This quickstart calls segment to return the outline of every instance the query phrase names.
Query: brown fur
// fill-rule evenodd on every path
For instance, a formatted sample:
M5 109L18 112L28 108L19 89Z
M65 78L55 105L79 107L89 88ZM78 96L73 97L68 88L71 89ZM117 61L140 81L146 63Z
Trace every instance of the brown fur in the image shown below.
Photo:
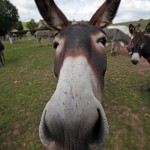
M149 63L150 65L150 35L149 37L150 33L150 21L145 28L145 30L143 31L136 31L136 29L131 23L129 26L129 30L133 37L131 40L130 45L129 45L132 52L132 54L136 52L137 53L139 53L140 57L143 56ZM132 62L133 64L137 64L137 62Z

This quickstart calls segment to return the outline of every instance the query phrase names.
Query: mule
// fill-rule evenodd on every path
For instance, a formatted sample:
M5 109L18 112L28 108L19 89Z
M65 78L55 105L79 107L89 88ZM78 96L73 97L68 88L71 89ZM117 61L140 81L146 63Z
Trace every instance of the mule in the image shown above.
M41 42L42 38L44 39L48 39L49 40L48 43L50 46L51 44L52 32L49 30L39 30L35 32L35 35L37 40L37 44L38 46L42 46Z
M102 93L104 85L104 77L107 65L105 50L106 35L102 29L111 23L117 12L121 0L106 0L103 4L92 17L88 23L78 22L80 23L72 25L58 7L53 0L34 0L41 14L48 25L59 31L59 32L54 39L53 44L56 52L54 64L54 71L55 75L58 79L57 87L53 95L46 105L41 118L39 129L39 134L41 142L50 150L100 150L105 144L108 138L109 132L108 122L103 108L101 103L102 101Z
M120 42L122 42L124 44L130 54L130 49L128 48L128 44L129 44L131 40L130 36L129 36L120 30L119 29L111 28L105 28L104 30L107 36L107 42L110 43L111 43L111 54L115 54L120 48ZM116 48L117 46L117 50Z
M137 31L135 27L133 26L135 25L130 24L129 26L129 30L133 37L131 41L131 45L130 45L132 53L131 62L135 65L139 63L141 56L143 56L148 62L150 65L150 21L145 28L145 30L143 31L138 31L140 30Z

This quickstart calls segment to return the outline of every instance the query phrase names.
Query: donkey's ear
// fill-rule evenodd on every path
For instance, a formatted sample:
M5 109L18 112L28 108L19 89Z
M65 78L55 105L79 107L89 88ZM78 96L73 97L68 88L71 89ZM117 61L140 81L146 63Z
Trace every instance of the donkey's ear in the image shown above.
M135 31L135 27L131 24L129 26L129 30L132 35L133 35Z
M64 28L69 25L69 22L65 16L62 12L57 6L54 1L55 0L35 0L35 2L38 8L40 13L43 18L47 23L50 26L58 30L60 30Z
M149 35L150 33L150 22L149 22L146 27L145 29L145 33Z
M106 0L103 4L95 13L90 20L89 23L98 27L104 28L105 27L111 23L112 23L112 21L114 18L116 14L121 0Z

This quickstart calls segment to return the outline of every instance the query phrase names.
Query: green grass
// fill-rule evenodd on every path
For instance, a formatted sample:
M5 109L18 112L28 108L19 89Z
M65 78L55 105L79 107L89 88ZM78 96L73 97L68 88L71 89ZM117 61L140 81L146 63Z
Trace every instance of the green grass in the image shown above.
M28 30L27 25L26 27L27 22L22 22L23 28L24 30Z
M140 29L143 30L144 30L146 26L150 21L149 19L145 20L147 19L142 19L138 21L132 21L128 22L118 23L115 25L122 25L129 26L129 24L133 24L134 25L136 23L140 23L141 24Z
M0 150L40 150L45 149L42 145L39 139L38 132L39 122L45 105L52 95L54 93L57 81L53 73L53 61L55 52L51 47L47 46L47 41L44 41L43 47L37 47L35 39L29 40L25 38L16 42L12 45L5 41L5 58L6 56L5 66L0 67L0 134ZM115 57L110 56L109 46L106 51L107 54L108 66L105 78L105 86L103 100L103 105L109 122L110 132L109 140L104 150L149 150L150 146L150 93L145 90L146 85L150 82L150 69L147 63L143 59L140 64L136 66L132 64L126 50L120 50Z

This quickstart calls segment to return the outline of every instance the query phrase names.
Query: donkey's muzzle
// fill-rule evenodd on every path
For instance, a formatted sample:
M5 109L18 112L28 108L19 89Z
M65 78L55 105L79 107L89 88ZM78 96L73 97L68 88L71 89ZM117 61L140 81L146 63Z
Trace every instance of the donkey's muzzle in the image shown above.
M77 104L70 106L65 106L54 103L54 101L49 101L44 110L43 113L40 124L39 133L41 141L46 147L49 147L53 142L57 143L62 147L67 150L100 150L105 144L108 138L109 131L107 119L105 113L101 104L97 99L92 105L92 103L88 104L84 104L77 105Z

